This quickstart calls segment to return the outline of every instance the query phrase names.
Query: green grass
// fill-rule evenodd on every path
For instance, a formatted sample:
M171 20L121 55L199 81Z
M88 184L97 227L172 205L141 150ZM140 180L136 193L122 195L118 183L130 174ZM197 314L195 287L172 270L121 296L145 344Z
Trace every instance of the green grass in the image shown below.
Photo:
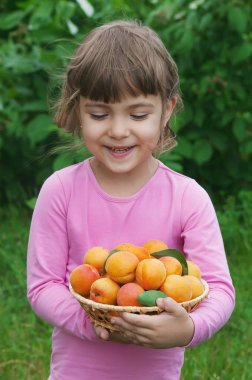
M211 340L191 349L186 351L182 380L192 380L247 380L252 379L252 375L251 371L252 365L252 348L251 344L252 334L252 317L251 294L250 287L252 275L252 260L251 256L246 257L241 252L241 256L229 261L231 273L236 290L236 307L229 321Z
M224 238L231 273L236 289L236 308L228 324L210 340L192 349L186 351L185 360L181 380L252 380L252 348L251 344L252 332L252 312L250 287L252 275L252 256L250 250L252 243L252 213L251 209L252 193L241 193L238 200L230 199L218 214ZM31 216L29 212L12 209L0 210L0 218L2 222L0 226L0 274L1 278L0 293L1 300L0 307L0 379L17 380L47 380L49 369L51 342L51 326L42 321L34 315L26 299L26 253L29 225Z
M26 254L30 214L11 210L6 210L0 213L0 218L2 222L0 228L0 275L1 279L0 292L0 337L0 379L7 380L43 380L47 379L49 373L49 369L51 338L51 327L37 318L32 311L26 299Z

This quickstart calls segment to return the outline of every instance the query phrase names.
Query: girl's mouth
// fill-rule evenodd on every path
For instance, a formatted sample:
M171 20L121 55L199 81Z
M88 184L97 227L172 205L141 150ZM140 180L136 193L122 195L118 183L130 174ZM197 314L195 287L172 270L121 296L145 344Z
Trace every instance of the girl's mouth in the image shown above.
M113 156L118 158L120 157L124 157L128 155L133 149L135 146L115 146L111 147L107 147L110 152Z
M131 147L111 147L111 149L113 152L120 153L126 152L133 148L133 146Z

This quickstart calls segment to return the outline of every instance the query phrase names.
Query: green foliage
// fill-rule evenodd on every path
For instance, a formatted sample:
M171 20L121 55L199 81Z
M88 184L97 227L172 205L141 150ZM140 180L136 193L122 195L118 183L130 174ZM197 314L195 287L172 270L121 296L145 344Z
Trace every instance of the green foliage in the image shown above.
M250 104L252 57L252 35L249 20L251 20L252 4L246 1L240 1L220 2L216 0L200 0L192 2L181 0L173 2L163 2L150 21L151 25L160 33L178 65L181 78L181 85L185 106L184 111L177 119L178 147L174 150L182 159L181 164L185 173L199 180L211 193L214 198L217 193L224 195L237 193L240 188L251 188L252 182L252 168L249 164L251 158L252 148L251 139L252 131L251 127L252 115Z
M234 0L227 2L220 2L216 0L197 0L192 2L187 0L147 0L143 2L116 0L105 2L101 0L90 0L88 8L82 9L78 1L59 0L55 1L24 0L8 2L3 0L0 5L0 89L1 93L0 108L0 179L1 185L0 202L24 202L36 195L44 179L56 169L76 162L86 156L87 152L59 151L53 155L47 155L51 148L70 139L62 136L48 113L48 97L57 95L58 77L77 43L83 39L83 35L94 27L117 18L131 18L138 19L149 25L159 33L178 65L181 78L181 86L185 105L184 110L176 120L175 129L178 136L178 145L172 153L162 155L161 159L173 168L195 178L209 190L214 197L220 193L223 199L229 193L236 194L240 188L250 188L252 183L252 168L249 164L252 152L251 133L252 114L250 105L252 40L250 25L252 6L247 0Z

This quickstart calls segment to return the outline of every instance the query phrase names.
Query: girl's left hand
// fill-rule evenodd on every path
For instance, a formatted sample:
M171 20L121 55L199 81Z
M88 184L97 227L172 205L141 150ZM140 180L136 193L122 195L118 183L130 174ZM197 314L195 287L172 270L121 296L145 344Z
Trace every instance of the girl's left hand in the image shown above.
M167 297L168 298L162 298L157 300L157 306L164 310L158 315L135 314L129 313L122 313L121 317L116 317L112 318L112 322L120 329L120 333L111 333L108 339L113 341L125 343L132 343L143 346L153 348L169 348L182 346L186 346L192 339L194 332L194 323L184 308L172 299Z

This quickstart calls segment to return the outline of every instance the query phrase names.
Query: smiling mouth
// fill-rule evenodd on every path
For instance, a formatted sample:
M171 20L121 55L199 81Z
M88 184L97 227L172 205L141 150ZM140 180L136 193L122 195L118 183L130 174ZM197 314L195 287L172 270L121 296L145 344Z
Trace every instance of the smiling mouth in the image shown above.
M111 152L119 153L123 153L128 151L134 148L134 146L130 146L125 147L109 147L107 148L113 151Z

